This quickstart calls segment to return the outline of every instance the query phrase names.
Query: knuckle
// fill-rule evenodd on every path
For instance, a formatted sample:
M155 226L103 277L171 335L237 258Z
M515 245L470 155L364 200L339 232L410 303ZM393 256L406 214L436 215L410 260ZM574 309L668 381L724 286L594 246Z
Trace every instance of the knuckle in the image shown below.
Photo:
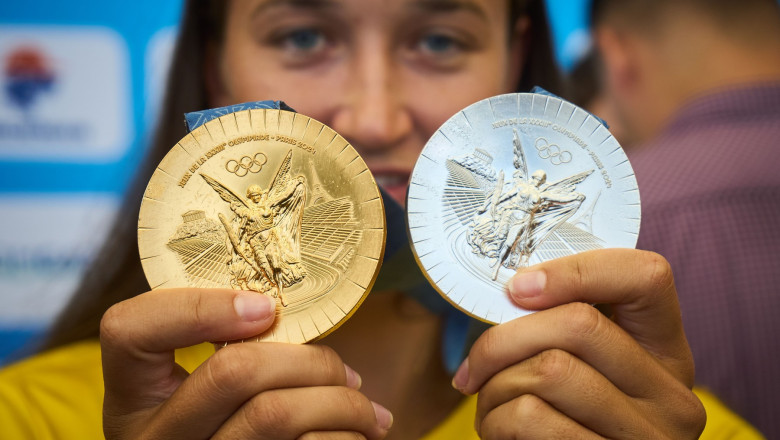
M586 261L583 256L578 254L573 260L573 270L570 271L575 290L579 292L585 289L587 281L586 279L587 269L585 266L586 265Z
M706 424L707 416L706 411L701 401L695 398L696 402L692 406L690 412L690 416L686 425L687 430L698 437L702 433Z
M563 382L570 376L574 367L574 360L570 354L560 349L550 349L542 352L535 357L536 363L534 370L538 378L544 382Z
M257 396L248 402L246 410L247 424L253 433L260 437L279 438L283 436L281 431L286 427L290 426L294 416L290 403L278 392L265 392Z
M681 404L676 413L678 418L681 431L690 434L700 435L703 430L706 423L707 415L704 406L697 396L686 388L684 398L680 399Z
M564 306L567 313L566 327L571 335L578 339L585 339L597 334L605 323L605 317L594 307L588 304L582 303L571 303Z
M534 395L529 394L525 394L512 401L512 411L515 421L521 424L527 423L531 423L535 420L540 420L539 416L545 408L544 403L541 399Z
M330 347L322 345L312 345L313 351L313 357L312 361L316 366L318 371L324 372L326 376L332 380L342 382L345 380L346 376L344 364L335 350Z
M100 322L100 337L102 341L112 341L117 342L125 340L129 338L129 332L125 320L125 312L126 306L123 301L110 307L104 314Z
M518 440L523 438L511 432L510 424L502 417L493 413L489 413L485 417L480 426L478 432L479 438L485 440L502 440L507 439ZM515 426L516 422L513 420L511 424Z
M200 334L206 334L209 330L208 321L207 317L209 312L208 307L205 302L205 296L198 294L187 296L188 305L187 306L192 315L191 317L192 321L190 324L194 331Z
M665 287L673 285L673 275L671 265L665 258L658 254L653 252L646 251L641 253L643 259L641 263L642 271L641 276L653 285L661 287Z
M476 359L490 359L492 354L500 348L502 343L502 337L498 327L491 327L482 334L472 348L472 353Z
M212 389L217 390L222 390L227 393L233 390L241 387L246 380L246 372L244 367L248 363L241 347L229 346L215 352L205 363L205 371L207 380L209 381ZM257 367L256 360L254 366Z
M652 414L668 423L653 426L654 432L664 432L664 438L699 438L705 426L707 419L705 408L699 397L687 386L672 378L668 378L671 382L664 384L659 388L664 389L663 394L645 401L652 410Z
M344 387L344 392L339 394L336 404L345 410L347 414L371 414L373 417L373 408L366 397L365 397L360 393Z

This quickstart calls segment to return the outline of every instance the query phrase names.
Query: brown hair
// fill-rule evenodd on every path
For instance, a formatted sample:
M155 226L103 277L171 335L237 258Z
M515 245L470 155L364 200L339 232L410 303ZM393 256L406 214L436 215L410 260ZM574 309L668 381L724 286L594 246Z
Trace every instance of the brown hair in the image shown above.
M78 289L51 329L42 349L47 349L98 336L100 319L107 309L114 304L148 290L148 284L142 270L137 243L137 219L143 192L155 168L166 154L186 133L183 121L183 113L209 108L204 76L207 48L218 46L223 34L227 2L223 0L189 0L185 6L167 83L167 92L152 145L127 192L122 206L108 238L87 271ZM510 25L523 16L529 17L531 24L529 39L532 43L527 48L528 55L519 84L519 91L526 91L536 84L554 92L560 90L560 76L553 57L545 7L542 0L513 0L510 4Z

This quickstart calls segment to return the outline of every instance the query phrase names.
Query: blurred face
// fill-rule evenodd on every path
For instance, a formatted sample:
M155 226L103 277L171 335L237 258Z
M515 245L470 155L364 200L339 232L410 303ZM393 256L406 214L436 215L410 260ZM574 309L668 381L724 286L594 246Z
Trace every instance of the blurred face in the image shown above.
M510 29L508 22L508 0L234 0L229 3L224 43L217 51L210 89L214 106L265 99L281 99L301 113L323 122L345 137L360 153L380 184L397 200L403 201L410 173L424 144L440 125L462 108L480 99L514 90L520 70L520 30Z

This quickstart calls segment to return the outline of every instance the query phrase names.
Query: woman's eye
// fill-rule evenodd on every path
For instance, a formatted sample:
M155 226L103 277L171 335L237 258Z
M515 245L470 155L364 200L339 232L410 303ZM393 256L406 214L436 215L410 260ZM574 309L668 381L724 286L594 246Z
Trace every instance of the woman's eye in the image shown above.
M407 59L418 64L422 67L430 68L439 71L451 71L462 67L472 54L479 50L478 39L466 31L458 29L448 29L429 28L410 35L409 45L404 48Z
M280 57L279 60L289 67L306 67L327 60L332 55L338 41L338 34L329 33L327 29L315 26L290 26L271 33L263 43L275 50Z
M419 49L423 52L432 55L436 55L440 56L445 55L454 55L462 48L462 44L457 40L449 35L441 34L430 34L422 37L419 43Z
M314 29L297 29L288 32L278 38L278 41L282 48L302 52L314 52L323 47L326 43L326 38L322 32Z

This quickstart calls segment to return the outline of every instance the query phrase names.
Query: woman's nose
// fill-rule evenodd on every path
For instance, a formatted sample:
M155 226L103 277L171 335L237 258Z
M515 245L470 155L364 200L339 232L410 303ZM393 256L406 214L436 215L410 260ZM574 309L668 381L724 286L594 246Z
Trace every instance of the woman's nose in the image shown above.
M362 53L354 60L345 89L345 95L341 99L341 104L333 116L332 128L349 140L359 151L367 153L390 149L400 145L412 131L414 125L407 100L404 94L403 83L398 70L394 65L389 54Z

